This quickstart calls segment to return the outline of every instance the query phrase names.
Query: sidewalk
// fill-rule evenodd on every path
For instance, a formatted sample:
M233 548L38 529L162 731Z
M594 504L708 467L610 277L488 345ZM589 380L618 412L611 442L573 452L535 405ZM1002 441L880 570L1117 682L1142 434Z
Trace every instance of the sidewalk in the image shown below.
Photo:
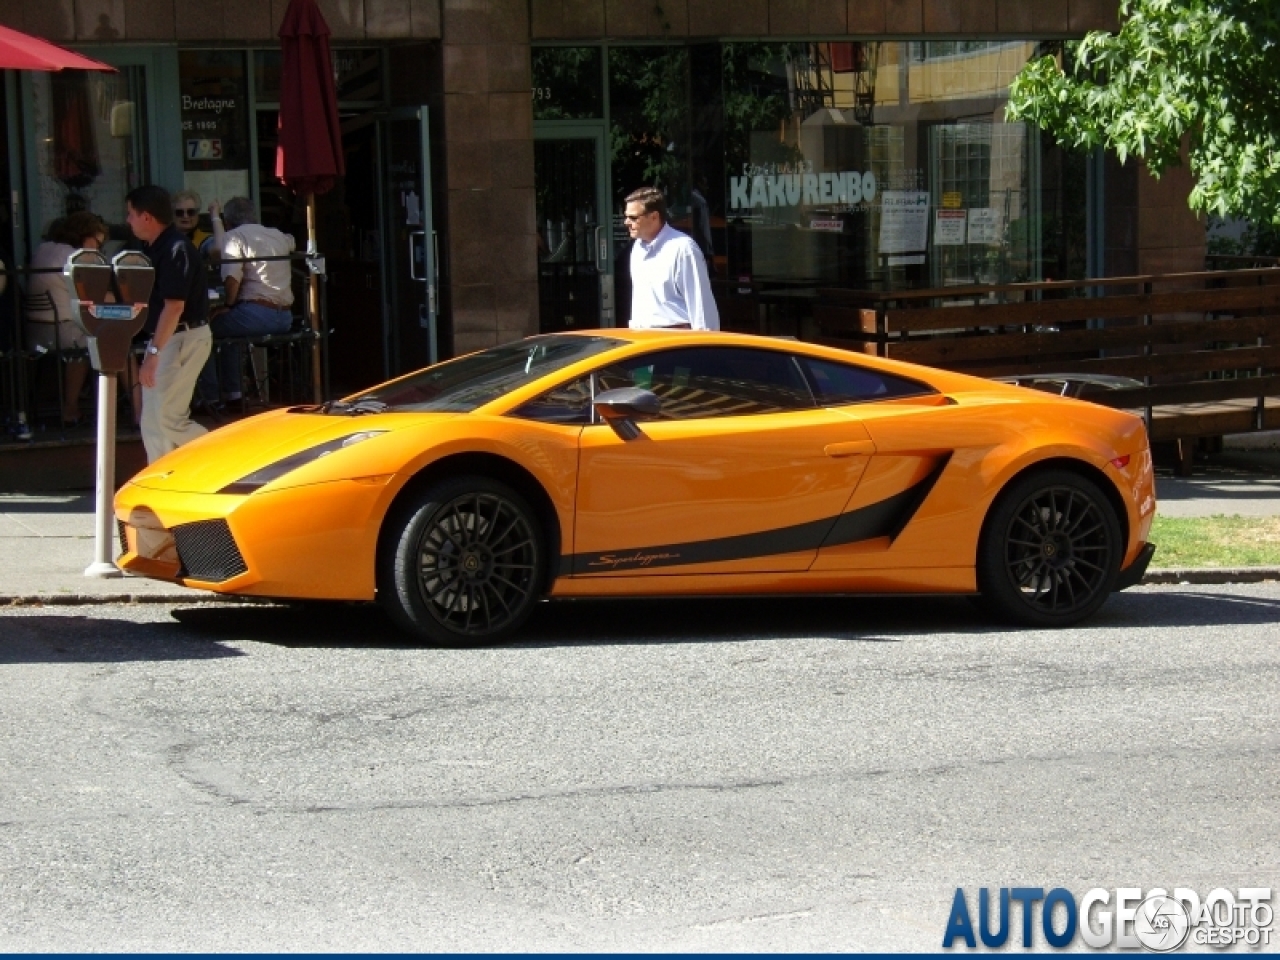
M0 605L45 603L158 602L215 600L217 594L140 578L98 579L82 575L94 556L94 497L88 492L0 494ZM1215 457L1212 466L1197 466L1191 478L1178 478L1160 470L1157 479L1158 512L1165 517L1204 517L1217 515L1280 516L1280 438L1275 438L1276 447L1233 448ZM1144 583L1186 582L1217 583L1280 579L1280 568L1173 570L1159 568L1159 551Z

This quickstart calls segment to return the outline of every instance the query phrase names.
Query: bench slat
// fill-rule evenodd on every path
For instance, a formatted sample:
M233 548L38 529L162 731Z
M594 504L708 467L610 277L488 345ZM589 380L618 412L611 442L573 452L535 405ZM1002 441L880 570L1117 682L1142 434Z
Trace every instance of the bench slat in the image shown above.
M890 309L883 314L888 332L913 332L971 327L1049 325L1098 319L1138 318L1149 315L1181 314L1210 311L1235 311L1280 306L1280 284L1095 298L1078 298L1019 303L909 309Z

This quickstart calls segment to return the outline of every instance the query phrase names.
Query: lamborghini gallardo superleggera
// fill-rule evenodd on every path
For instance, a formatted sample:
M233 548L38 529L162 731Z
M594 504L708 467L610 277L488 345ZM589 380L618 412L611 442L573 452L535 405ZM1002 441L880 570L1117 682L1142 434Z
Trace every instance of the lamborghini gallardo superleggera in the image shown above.
M1155 511L1152 461L1143 421L1132 414L1020 387L800 342L722 333L598 330L532 337L441 363L335 402L276 410L224 427L151 464L118 492L115 504L125 571L236 596L379 601L402 627L440 644L484 643L513 634L542 599L751 594L971 594L999 617L1039 628L1071 625L1094 613L1112 592L1139 582L1155 548L1146 541Z

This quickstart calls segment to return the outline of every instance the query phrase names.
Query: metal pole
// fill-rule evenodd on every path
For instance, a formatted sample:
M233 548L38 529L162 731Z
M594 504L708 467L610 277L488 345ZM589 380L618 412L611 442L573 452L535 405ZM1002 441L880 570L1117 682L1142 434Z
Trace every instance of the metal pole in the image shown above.
M321 346L319 332L319 305L318 282L315 272L311 268L310 258L317 254L317 245L315 219L315 192L308 192L306 199L306 209L308 244L307 248L308 260L308 311L310 326L314 336L312 342L312 376L313 402L318 403L322 402Z
M116 375L112 373L102 373L99 378L97 447L95 559L84 571L85 577L106 578L122 577L124 573L113 563L114 545L113 529L114 523L113 499L115 484L116 400L117 387Z

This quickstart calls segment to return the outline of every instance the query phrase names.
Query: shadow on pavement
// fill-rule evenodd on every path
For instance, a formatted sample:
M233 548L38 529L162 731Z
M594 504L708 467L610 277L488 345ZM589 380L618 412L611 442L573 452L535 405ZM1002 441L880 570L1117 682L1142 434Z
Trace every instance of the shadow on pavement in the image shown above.
M541 605L517 638L505 645L511 650L600 645L667 645L816 637L863 643L891 643L941 636L1034 633L996 622L962 597L794 597L778 598L587 601L563 601ZM0 648L0 665L27 663L112 663L215 659L253 655L228 644L251 642L298 649L425 649L431 645L400 632L377 606L370 604L265 604L177 606L170 611L171 621L143 622L73 613L7 616ZM1096 631L1272 624L1280 620L1280 599L1176 588L1114 595L1093 618L1069 630L1041 632L1041 636L1074 643Z
M1021 630L993 620L966 598L956 597L822 597L560 601L540 605L518 636L506 645L514 649L605 644L688 644L771 638L825 637L858 642L895 643L907 638L939 635L1009 633ZM401 633L376 605L316 604L270 606L206 606L174 609L173 618L196 635L259 642L298 648L353 647L418 648L431 646ZM1127 592L1113 596L1093 618L1070 630L1045 632L1046 636L1076 637L1093 630L1273 623L1280 619L1280 599L1166 587L1156 592Z
M67 612L64 616L43 614L4 617L4 639L0 641L0 665L75 663L81 664L207 660L244 656L244 652L204 638L194 637L177 622L140 622Z

